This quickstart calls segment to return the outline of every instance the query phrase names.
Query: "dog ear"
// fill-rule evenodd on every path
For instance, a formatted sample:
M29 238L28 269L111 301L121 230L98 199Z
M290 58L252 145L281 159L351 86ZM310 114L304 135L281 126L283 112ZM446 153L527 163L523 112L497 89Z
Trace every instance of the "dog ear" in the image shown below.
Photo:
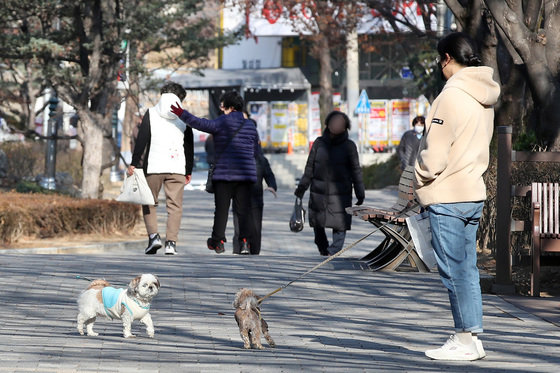
M156 285L159 290L160 288L160 282L158 277L154 275L155 278L157 282Z
M141 280L141 275L139 275L132 280L131 280L128 286L130 292L136 293L136 289L138 286Z

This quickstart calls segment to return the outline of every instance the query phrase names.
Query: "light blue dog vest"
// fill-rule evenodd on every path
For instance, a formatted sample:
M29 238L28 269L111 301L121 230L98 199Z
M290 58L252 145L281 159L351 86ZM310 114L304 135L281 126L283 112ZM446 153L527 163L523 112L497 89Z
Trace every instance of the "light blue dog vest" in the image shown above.
M102 299L106 314L111 319L121 319L120 313L121 307L123 304L134 319L141 319L147 314L150 308L149 306L142 306L134 299L129 298L125 289L119 289L111 287L104 287L102 290ZM131 299L134 302L130 302Z

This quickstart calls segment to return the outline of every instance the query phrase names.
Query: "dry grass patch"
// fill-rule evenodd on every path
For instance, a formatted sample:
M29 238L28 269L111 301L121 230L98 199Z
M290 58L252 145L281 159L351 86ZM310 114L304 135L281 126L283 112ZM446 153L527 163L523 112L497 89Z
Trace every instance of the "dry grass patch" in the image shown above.
M59 235L101 233L106 234L130 232L140 219L140 206L108 200L80 199L57 195L29 194L23 194L12 192L0 193L0 241L5 245L15 242L23 236L41 238L47 238Z

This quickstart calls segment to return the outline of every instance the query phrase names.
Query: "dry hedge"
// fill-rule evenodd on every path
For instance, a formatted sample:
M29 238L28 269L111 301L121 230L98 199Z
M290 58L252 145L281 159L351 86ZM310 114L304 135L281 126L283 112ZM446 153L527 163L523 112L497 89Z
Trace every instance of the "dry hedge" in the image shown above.
M0 241L6 244L16 241L23 236L46 238L66 234L101 233L127 232L133 228L140 218L140 207L136 205L114 201L89 199L78 199L57 195L23 194L12 192L0 193Z

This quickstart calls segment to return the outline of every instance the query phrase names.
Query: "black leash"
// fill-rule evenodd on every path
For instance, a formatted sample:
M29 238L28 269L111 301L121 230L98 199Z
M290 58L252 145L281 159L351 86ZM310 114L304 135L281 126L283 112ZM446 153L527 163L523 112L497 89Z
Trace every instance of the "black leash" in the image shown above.
M362 237L345 248L331 256L330 256L325 260L286 284L285 284L264 296L264 297L259 298L258 302L259 306L264 300L288 287L295 282L329 262L355 246L359 243L390 223L395 219L398 218L412 210L418 206L418 203L414 203L402 211L383 224Z
M76 275L75 279L76 278L77 279L81 279L87 281L91 281L89 282L93 281L93 280L86 277L80 275Z

